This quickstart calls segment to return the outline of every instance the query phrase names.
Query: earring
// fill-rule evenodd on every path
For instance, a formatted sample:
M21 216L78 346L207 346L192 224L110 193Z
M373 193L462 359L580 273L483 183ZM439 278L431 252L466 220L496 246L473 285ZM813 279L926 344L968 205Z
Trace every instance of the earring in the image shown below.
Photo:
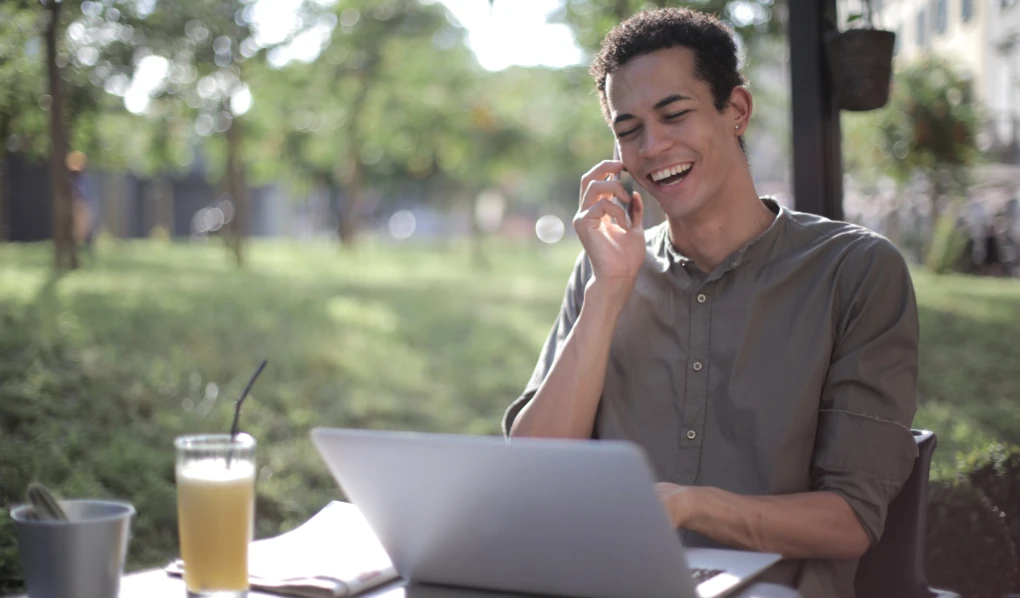
M739 130L739 125L737 125L736 124L735 129Z

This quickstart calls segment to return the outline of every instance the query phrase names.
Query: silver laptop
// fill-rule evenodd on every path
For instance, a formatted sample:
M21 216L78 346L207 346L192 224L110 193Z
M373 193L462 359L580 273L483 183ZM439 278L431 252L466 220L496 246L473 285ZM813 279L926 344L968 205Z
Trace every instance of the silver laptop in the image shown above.
M652 471L642 450L635 444L619 441L587 441L540 439L504 439L499 437L315 428L311 438L346 496L361 510L402 577L410 582L584 598L617 598L634 595L649 598L710 598L729 594L780 559L779 555L740 551L684 548L655 492Z

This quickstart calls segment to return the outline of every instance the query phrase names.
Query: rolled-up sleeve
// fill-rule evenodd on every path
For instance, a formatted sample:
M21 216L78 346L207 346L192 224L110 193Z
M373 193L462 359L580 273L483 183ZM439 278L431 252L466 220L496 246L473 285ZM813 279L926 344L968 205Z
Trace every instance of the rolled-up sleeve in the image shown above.
M538 361L530 379L521 395L513 401L505 412L502 423L502 429L505 436L509 436L514 419L534 396L545 379L563 348L564 344L580 313L586 285L592 274L590 263L583 252L577 258L565 290L564 298L558 315L540 353Z
M838 318L830 367L821 398L815 450L812 461L813 488L833 492L843 497L850 505L873 544L881 537L888 508L912 470L917 448L910 429L917 406L919 328L915 295L907 264L894 245L883 238L876 236L865 240L846 257L837 287Z

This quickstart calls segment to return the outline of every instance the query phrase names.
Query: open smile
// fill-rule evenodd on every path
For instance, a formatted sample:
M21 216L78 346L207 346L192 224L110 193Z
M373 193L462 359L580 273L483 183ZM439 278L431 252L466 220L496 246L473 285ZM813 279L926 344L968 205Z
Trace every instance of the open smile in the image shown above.
M670 187L678 184L688 177L694 166L694 162L687 162L678 164L654 171L647 176L650 182L659 187Z

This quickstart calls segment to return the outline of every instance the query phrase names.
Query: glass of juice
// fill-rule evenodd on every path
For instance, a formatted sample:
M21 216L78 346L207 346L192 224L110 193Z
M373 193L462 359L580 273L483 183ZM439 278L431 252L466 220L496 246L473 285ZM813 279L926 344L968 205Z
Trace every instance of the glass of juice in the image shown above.
M240 598L248 595L248 549L253 537L254 518L255 440L247 434L211 434L178 437L175 441L179 539L182 559L184 563L184 578L189 598Z

